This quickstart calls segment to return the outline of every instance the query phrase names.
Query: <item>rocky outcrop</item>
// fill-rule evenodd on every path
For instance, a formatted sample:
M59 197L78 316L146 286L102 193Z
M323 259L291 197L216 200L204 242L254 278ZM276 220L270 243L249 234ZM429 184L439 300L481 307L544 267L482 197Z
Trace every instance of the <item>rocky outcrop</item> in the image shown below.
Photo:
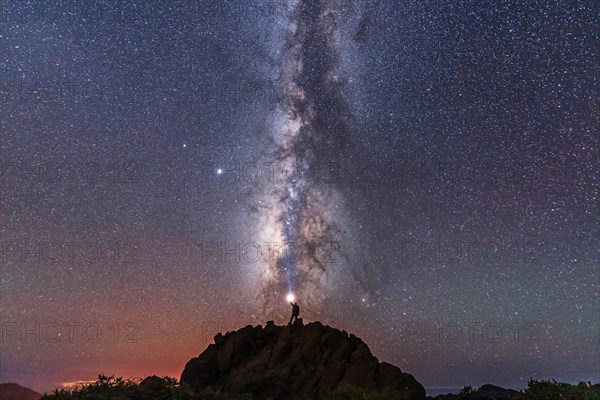
M16 383L2 383L0 386L0 400L39 400L42 395L28 388L22 386Z
M500 387L490 384L485 384L480 387L476 392L483 398L491 400L511 400L522 397L522 394L518 391L512 389L508 389Z
M490 384L486 384L477 389L465 394L443 394L433 397L427 397L427 400L500 400L519 400L523 398L523 394L516 390L503 388Z
M234 394L251 393L255 399L319 399L341 387L351 387L379 391L396 391L399 399L425 399L425 389L411 375L388 363L380 363L362 340L351 334L315 322L303 325L301 318L293 326L277 326L270 320L265 327L249 325L237 331L215 335L213 343L201 354L187 363L181 377L181 382L191 385L196 390L210 388L217 392Z

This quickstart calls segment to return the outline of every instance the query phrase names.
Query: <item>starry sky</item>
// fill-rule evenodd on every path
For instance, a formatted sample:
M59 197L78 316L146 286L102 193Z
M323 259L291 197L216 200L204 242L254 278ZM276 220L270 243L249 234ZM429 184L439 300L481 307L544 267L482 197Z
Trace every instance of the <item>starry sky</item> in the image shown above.
M378 358L413 374L431 393L487 383L522 389L529 378L598 382L600 375L600 275L598 253L599 3L594 0L545 1L437 0L204 0L193 1L5 0L0 2L0 163L2 172L0 214L0 374L2 382L14 381L41 391L95 378L100 372L119 376L180 375L185 363L204 349L216 333L272 320L284 325L290 315L287 293L296 295L305 322L317 320L360 336Z

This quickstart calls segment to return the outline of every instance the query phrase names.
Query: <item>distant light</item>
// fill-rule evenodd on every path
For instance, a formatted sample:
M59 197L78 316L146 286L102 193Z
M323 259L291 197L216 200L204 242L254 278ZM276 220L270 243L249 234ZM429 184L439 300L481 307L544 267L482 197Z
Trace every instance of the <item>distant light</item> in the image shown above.
M287 295L287 301L290 302L294 302L295 300L295 296L291 293Z
M219 175L223 173L223 170L221 169L217 169L217 174L219 174Z
M182 148L186 148L187 146L188 145L184 143L182 146L184 147Z

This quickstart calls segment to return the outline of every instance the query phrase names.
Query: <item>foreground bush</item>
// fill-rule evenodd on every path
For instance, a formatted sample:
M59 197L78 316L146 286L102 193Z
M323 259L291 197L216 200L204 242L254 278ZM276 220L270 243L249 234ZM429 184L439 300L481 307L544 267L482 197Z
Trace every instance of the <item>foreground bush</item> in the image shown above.
M116 378L112 376L99 375L98 380L90 384L85 384L80 388L72 390L54 390L52 393L43 395L41 400L194 400L198 399L190 388L180 385L175 378L167 377L162 378L155 376L148 377L138 384L130 380L126 380L121 377Z
M539 399L548 400L600 400L600 384L592 385L588 383L581 382L577 385L573 385L565 383L561 383L554 380L551 381L547 380L538 381L530 380L527 388L523 392L524 396L523 397L524 400L535 400Z
M79 389L69 390L61 389L42 396L41 400L253 400L252 395L225 395L217 393L208 388L196 393L190 386L180 384L176 378L151 376L146 378L139 384L119 377L100 375L95 383L82 385ZM581 382L575 385L546 380L538 381L530 380L526 389L518 393L510 400L600 400L600 384L593 385ZM380 392L352 387L344 386L327 396L322 400L408 400L401 394L390 390ZM493 400L476 391L471 386L465 386L456 397L457 400Z

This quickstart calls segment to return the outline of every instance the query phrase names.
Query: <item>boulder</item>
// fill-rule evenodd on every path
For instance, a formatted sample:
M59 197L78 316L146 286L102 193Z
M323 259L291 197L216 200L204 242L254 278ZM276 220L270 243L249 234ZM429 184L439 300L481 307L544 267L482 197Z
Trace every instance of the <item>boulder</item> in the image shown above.
M425 400L425 391L422 385L411 375L388 363L380 363L361 339L352 334L315 322L304 324L301 318L291 325L278 326L269 320L265 327L249 325L237 331L215 335L213 343L197 357L190 360L186 365L181 376L181 381L198 391L210 389L217 393L230 394L251 394L254 399L281 399L296 400L321 399L340 388L355 388L372 392L395 391L398 399L415 400Z

